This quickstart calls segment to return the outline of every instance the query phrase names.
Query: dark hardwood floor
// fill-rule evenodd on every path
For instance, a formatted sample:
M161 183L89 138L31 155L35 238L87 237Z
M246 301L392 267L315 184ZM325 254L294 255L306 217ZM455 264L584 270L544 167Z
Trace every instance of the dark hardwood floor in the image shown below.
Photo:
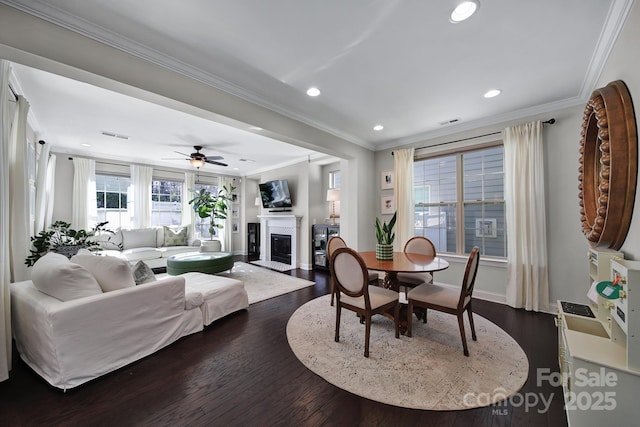
M547 368L554 372L558 371L556 330L552 315L527 312L480 300L474 302L474 312L494 322L510 334L527 353L530 365L529 379L520 392L522 399L534 403L534 396L552 400L549 410L545 412L543 403L527 408L519 398L500 406L449 412L423 411L390 406L358 397L333 386L304 367L294 356L287 343L285 328L290 315L305 302L329 292L328 273L294 270L292 275L316 281L315 286L255 304L247 309L215 322L203 331L186 337L153 355L65 393L50 386L23 363L15 351L10 379L0 384L0 426L7 426L359 426L502 426L567 426L561 388L535 384L537 368Z

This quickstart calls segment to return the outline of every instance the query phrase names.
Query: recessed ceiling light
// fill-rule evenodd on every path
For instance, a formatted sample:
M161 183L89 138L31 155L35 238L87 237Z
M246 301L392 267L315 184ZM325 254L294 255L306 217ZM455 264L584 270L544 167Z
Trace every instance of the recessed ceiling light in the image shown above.
M457 23L465 20L469 18L476 12L479 5L478 1L464 1L457 5L451 13L450 18L451 23Z
M91 144L86 143L82 143L81 146L86 147L91 147Z
M384 129L384 126L380 125L377 125L373 127L373 130L376 131L380 131Z
M319 96L320 95L320 91L319 89L315 87L312 87L307 90L307 95L313 97Z
M485 99L486 98L492 98L498 96L501 92L501 90L497 89L493 89L488 91L484 94Z

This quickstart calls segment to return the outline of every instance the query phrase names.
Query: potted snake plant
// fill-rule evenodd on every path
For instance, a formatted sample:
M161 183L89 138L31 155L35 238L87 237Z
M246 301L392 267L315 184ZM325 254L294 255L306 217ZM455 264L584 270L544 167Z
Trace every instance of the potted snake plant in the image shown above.
M376 246L376 258L382 260L388 260L393 259L393 243L395 239L395 233L393 229L395 225L397 212L395 212L388 224L385 222L381 223L380 219L376 218L375 226L377 243Z

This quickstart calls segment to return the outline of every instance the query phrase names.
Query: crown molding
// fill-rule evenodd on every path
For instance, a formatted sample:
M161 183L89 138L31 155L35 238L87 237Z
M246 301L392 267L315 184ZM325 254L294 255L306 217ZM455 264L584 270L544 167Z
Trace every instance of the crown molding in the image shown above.
M375 151L379 151L423 142L433 139L485 127L492 126L511 121L554 112L560 110L573 107L584 104L586 100L579 97L572 97L564 100L543 104L493 116L461 123L430 131L408 137L385 142L376 146Z
M633 0L613 0L609 10L601 33L597 43L586 74L580 90L580 98L586 102L595 88L608 58L619 35L623 27L627 17L633 4Z

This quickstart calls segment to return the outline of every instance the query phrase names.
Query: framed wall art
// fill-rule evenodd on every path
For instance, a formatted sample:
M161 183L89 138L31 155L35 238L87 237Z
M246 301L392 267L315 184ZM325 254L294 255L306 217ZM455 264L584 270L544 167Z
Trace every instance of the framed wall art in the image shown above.
M381 214L385 215L389 213L389 215L394 213L396 209L395 206L395 199L394 195L382 195L381 198Z
M385 190L394 188L394 173L391 169L386 171L381 172L381 189Z

